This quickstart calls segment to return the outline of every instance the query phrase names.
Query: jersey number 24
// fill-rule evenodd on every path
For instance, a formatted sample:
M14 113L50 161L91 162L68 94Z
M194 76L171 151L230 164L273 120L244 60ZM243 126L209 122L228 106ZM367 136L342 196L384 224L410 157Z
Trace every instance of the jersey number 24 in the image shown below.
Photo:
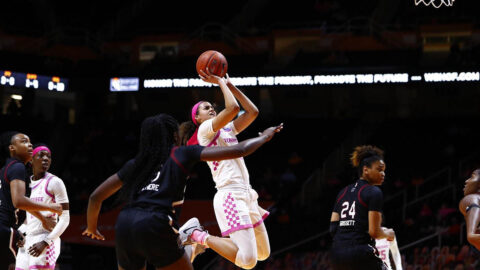
M350 207L350 203L347 201L345 201L342 205L341 218L346 218L347 216L347 214L351 216L352 219L354 219L355 213L355 201L353 202L351 206ZM349 210L348 211L348 212L345 211Z

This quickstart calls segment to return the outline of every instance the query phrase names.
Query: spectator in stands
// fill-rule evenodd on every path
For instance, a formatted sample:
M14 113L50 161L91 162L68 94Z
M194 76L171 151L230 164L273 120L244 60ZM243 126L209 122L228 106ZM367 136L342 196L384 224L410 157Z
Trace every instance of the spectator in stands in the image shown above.
M456 212L456 209L448 205L446 204L448 203L443 202L441 205L441 206L437 213L437 217L439 221L444 220L452 213Z

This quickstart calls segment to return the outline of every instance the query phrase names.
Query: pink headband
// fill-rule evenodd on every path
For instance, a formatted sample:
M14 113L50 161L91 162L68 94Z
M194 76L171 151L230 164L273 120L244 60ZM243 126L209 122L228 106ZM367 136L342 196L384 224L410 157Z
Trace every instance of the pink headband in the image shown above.
M45 146L38 146L40 147L36 147L33 151L33 152L32 156L35 156L38 152L42 151L46 151L50 153L51 155L51 152L49 148Z
M191 114L192 120L194 124L198 126L198 124L195 118L195 116L196 116L199 105L205 101L201 101L197 103L192 107Z

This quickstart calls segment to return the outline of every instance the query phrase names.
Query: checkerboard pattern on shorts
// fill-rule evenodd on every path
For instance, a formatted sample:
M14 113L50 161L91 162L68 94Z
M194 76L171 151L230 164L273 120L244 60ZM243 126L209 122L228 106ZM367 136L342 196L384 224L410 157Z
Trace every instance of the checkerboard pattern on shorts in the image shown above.
M55 265L56 261L55 254L55 245L53 244L48 247L47 246L46 255L46 264L49 265Z
M224 212L226 216L226 218L228 222L228 226L231 228L235 228L241 225L240 220L240 218L236 209L236 205L235 200L230 192L227 196L223 205L224 207Z

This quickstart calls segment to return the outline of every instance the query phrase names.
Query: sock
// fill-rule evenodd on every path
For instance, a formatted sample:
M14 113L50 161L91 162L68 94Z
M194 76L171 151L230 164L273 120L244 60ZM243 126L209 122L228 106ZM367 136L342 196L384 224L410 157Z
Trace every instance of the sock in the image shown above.
M198 243L202 245L207 246L206 241L209 235L208 232L204 231L196 230L192 233L191 238L191 239Z

